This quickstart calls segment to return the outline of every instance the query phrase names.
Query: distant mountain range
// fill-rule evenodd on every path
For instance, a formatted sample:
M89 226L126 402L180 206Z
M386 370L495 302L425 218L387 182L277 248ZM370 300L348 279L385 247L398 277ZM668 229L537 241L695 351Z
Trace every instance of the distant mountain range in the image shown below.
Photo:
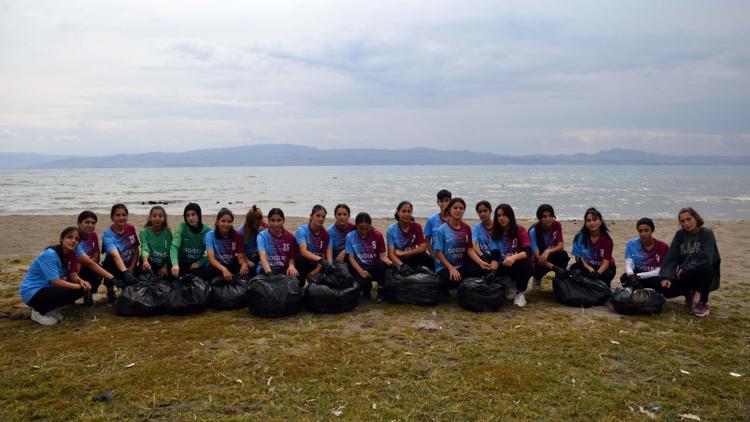
M513 156L467 151L445 151L420 147L400 150L372 149L319 149L312 147L287 144L262 144L227 148L214 148L175 153L158 152L137 154L123 154L93 157L49 155L16 153L0 153L0 169L59 169L82 168L209 167L256 166L315 166L366 165L746 165L750 164L750 157L702 156L680 156L648 153L636 150L616 149L602 151L594 154L540 155Z

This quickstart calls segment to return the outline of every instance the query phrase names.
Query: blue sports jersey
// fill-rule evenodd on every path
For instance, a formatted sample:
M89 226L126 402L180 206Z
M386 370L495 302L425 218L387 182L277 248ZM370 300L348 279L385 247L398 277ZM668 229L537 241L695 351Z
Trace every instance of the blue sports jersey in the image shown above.
M540 249L540 245L537 242L536 231L539 224L535 224L529 231L532 253L540 254L546 249L555 247L561 242L563 242L562 226L556 219L552 224L549 230L543 230L542 236L544 243L544 249Z
M266 259L270 267L275 268L286 268L289 264L290 260L297 257L297 246L294 236L286 230L283 230L280 237L275 237L270 230L264 230L258 234L257 239L258 250L266 253Z
M394 223L389 226L386 233L387 245L389 247L393 246L395 249L403 251L414 249L425 242L421 226L418 223L411 221L407 232L405 233L401 230L398 223Z
M81 239L79 243L76 248L76 256L86 255L95 262L99 263L100 254L99 249L99 241L96 232L91 232Z
M133 259L136 258L135 250L139 245L139 243L134 226L126 223L124 232L121 234L116 233L111 227L106 230L103 235L103 246L105 253L110 254L115 248L118 252L125 266L129 267Z
M298 247L305 243L308 251L319 257L325 258L325 254L329 246L329 233L323 228L320 229L317 235L310 230L309 224L304 224L298 228L295 234L295 239L297 243Z
M379 258L379 254L386 252L385 242L381 233L373 228L368 231L366 238L362 239L356 230L349 233L346 237L346 244L345 249L346 253L353 256L359 266L365 270L369 270L375 267L376 262Z
M246 257L252 262L257 263L259 262L258 249L257 238L257 234L249 236L247 240L248 241L244 241L245 236L244 233L244 224L239 227L237 231L243 239L244 243ZM266 229L266 227L262 226L259 229L259 233Z
M629 240L626 245L625 255L625 259L632 259L635 273L640 273L653 271L661 268L668 250L668 246L662 241L654 239L654 244L650 252L644 249L638 236Z
M435 253L442 252L445 257L454 267L459 268L468 259L467 252L472 245L471 237L472 239L471 228L466 224L462 222L458 230L456 230L447 223L443 224L433 232L432 243L432 248ZM436 273L446 268L440 260L435 257Z
M329 235L329 246L332 251L334 259L340 252L345 250L346 242L346 237L348 233L355 229L355 226L352 224L348 224L344 230L339 229L335 224L331 224L328 228L327 231Z
M52 280L57 279L67 279L69 272L77 271L75 254L71 254L69 258L69 266L65 268L58 254L54 248L48 248L35 258L30 267L19 288L19 294L26 305L40 289L47 287L52 287Z
M490 256L490 251L491 229L487 229L482 222L478 222L472 226L472 241L477 244L481 252L485 256Z
M517 225L516 235L512 236L504 233L498 240L490 239L490 249L493 251L497 250L499 253L501 261L508 257L524 251L524 249L529 248L530 244L528 233L524 227Z
M612 256L613 244L612 240L607 236L601 234L596 244L587 244L584 237L583 233L579 232L574 238L572 250L571 252L573 256L578 257L585 261L591 265L597 267L601 265L604 260L608 260L611 264L615 265L615 261Z
M206 250L213 250L215 258L223 265L231 265L236 258L236 253L244 253L244 244L242 239L237 231L232 231L232 234L226 238L222 238L218 236L215 230L210 230L205 237Z
M424 230L424 237L432 237L434 232L446 221L441 218L441 213L437 213L427 218L425 223Z

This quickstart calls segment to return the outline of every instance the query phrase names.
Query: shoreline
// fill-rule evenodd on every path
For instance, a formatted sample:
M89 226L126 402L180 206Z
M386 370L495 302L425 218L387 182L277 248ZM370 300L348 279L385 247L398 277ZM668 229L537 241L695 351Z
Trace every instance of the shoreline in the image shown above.
M59 234L63 229L76 223L77 213L68 215L10 215L0 216L0 228L3 234L4 241L0 243L0 259L12 259L22 257L35 257L47 246L57 243ZM750 276L746 273L743 254L750 250L750 238L743 235L743 229L747 220L707 220L705 226L714 231L722 258L721 279L733 281L750 280ZM616 220L605 219L614 242L613 256L616 262L618 278L622 272L624 248L627 240L637 236L634 219ZM669 244L678 227L678 222L674 219L654 219L656 227L654 237ZM565 248L570 253L573 237L581 227L582 220L558 220L562 223ZM301 225L307 223L308 217L290 217L286 218L285 229L293 233ZM396 220L392 218L373 218L373 226L385 234L386 228ZM146 215L138 214L130 214L129 223L135 226L136 231L140 231L146 220ZM109 226L109 215L98 214L99 218L96 231L101 239L102 232ZM534 221L519 218L518 223L528 229ZM203 223L213 225L215 215L204 216ZM171 226L182 220L181 216L172 215L169 221ZM238 227L244 220L243 216L236 216L234 226ZM326 227L334 222L334 218L329 214L325 222ZM480 221L475 218L466 218L465 222L470 225ZM424 227L425 218L418 217L414 220Z

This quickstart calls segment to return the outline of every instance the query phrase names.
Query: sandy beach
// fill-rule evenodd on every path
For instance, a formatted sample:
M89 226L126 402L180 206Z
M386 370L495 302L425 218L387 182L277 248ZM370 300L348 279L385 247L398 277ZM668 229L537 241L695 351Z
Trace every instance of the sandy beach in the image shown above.
M35 256L46 246L57 242L57 238L64 227L75 224L77 215L32 216L26 215L0 216L0 225L5 241L0 243L0 259ZM745 221L707 221L705 226L714 230L722 258L722 281L734 282L748 280L748 275L743 271L741 254L750 253L750 238L741 234ZM614 256L617 262L618 276L622 271L623 256L626 241L637 235L634 220L606 221L614 242ZM655 237L669 243L677 228L677 220L656 220ZM570 252L572 240L575 234L581 228L582 220L575 221L561 221L563 227L566 251ZM302 224L308 222L306 217L287 217L285 228L293 233ZM131 214L129 222L139 231L145 222L147 216ZM100 215L97 230L99 237L110 223L108 215ZM374 219L374 226L384 232L393 219ZM204 223L213 225L214 216L205 216ZM520 219L518 223L528 228L533 222ZM170 216L173 225L181 220L181 216ZM235 228L242 223L244 216L235 220ZM467 224L475 224L478 220L466 219ZM333 218L329 216L326 221L326 225L333 223ZM424 226L424 219L418 217L418 222Z

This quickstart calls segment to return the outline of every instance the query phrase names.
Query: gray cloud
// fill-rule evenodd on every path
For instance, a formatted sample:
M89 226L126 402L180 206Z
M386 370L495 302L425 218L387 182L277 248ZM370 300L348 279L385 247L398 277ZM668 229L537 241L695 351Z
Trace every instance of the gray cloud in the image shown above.
M0 149L68 153L71 146L97 153L184 149L258 142L287 142L323 147L408 146L455 147L514 154L588 151L619 147L635 147L654 152L750 154L750 52L747 2L658 2L505 2L473 1L459 7L453 2L336 2L324 6L290 2L204 5L187 2L179 10L145 1L103 6L73 1L63 6L56 2L12 3L0 19L0 48L0 126Z

